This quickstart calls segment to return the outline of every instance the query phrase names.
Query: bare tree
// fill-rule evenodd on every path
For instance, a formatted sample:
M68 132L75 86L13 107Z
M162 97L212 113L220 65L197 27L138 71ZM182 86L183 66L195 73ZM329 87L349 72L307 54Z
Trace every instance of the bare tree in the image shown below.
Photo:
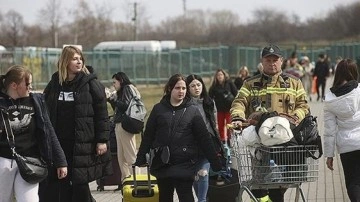
M324 20L324 22L322 26L326 39L331 40L335 40L341 38L350 37L358 35L360 30L360 23L359 19L360 15L360 3L358 2L357 2L352 5L344 6L337 6L334 10L330 12Z
M34 25L30 26L25 26L24 29L24 33L26 33L23 38L24 40L24 44L26 44L26 46L39 46L44 47L48 46L49 42L48 40L44 40L48 34L48 33L43 30L40 25Z
M231 11L227 10L220 10L222 11L208 12L209 13L210 13L209 23L208 21L210 31L209 35L209 39L210 41L214 41L218 43L229 43L233 40L234 34L233 34L235 27L239 25L239 16Z
M171 18L165 19L167 20L161 22L157 29L158 35L162 38L170 39L178 41L178 45L182 46L186 46L190 44L194 45L195 44L202 44L206 39L206 35L208 34L208 30L206 22L206 15L204 11L200 10L188 10L186 16L181 15Z
M137 17L136 24L138 32L138 38L141 40L145 39L147 35L153 31L153 29L151 25L150 24L149 19L152 18L148 15L147 8L146 10L147 6L145 3L139 3L137 9Z
M43 22L49 27L49 30L51 38L51 46L56 47L58 47L58 39L59 29L61 18L61 10L62 12L61 4L61 0L48 0L48 1L45 7L39 11L39 19Z
M290 23L289 17L284 13L274 9L266 8L261 8L254 11L254 19L253 26L255 26L254 34L258 35L262 38L258 38L264 42L279 42L290 38L288 37L293 37L291 31L291 30L295 31L294 25Z
M150 23L151 16L146 11L147 6L144 2L137 4L136 20L137 36L139 40L176 40L178 47L183 47L219 44L244 45L257 45L261 43L296 43L300 42L323 43L339 40L358 40L360 31L360 1L352 4L338 6L322 17L308 19L306 22L301 22L299 16L293 14L289 15L285 12L268 7L255 10L253 16L254 20L241 24L237 14L227 10L214 11L196 10L186 10L186 15L181 15L170 17L155 25ZM39 11L41 23L29 26L24 25L21 14L11 10L5 14L0 12L0 42L6 46L20 46L24 45L43 46L56 46L67 43L81 44L85 48L91 48L99 42L109 40L134 40L134 5L132 0L123 0L125 21L116 21L111 17L115 7L110 4L95 5L85 0L77 0L78 5L71 9L61 9L61 0L48 0L46 6ZM63 20L66 14L68 21ZM68 12L63 14L64 10Z
M103 3L105 4L98 6L97 5L95 9L97 22L97 29L100 30L101 30L101 32L97 32L98 34L94 40L99 41L104 40L109 37L111 37L114 25L113 27L113 23L114 24L111 19L112 14L114 10L114 6L113 8L111 5Z
M21 37L22 37L24 26L23 19L22 15L17 12L13 10L9 10L4 17L4 22L2 28L2 29L4 32L6 37L9 41L9 45L14 47L23 45L22 44Z

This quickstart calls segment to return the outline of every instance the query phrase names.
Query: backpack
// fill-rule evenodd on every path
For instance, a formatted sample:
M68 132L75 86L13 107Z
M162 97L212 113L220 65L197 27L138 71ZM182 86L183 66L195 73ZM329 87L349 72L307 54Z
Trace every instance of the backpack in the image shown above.
M138 93L134 90L132 86L130 86L130 88L134 96L132 98L122 120L122 128L126 131L133 134L136 134L141 133L144 127L144 123L147 111L143 102L138 95Z

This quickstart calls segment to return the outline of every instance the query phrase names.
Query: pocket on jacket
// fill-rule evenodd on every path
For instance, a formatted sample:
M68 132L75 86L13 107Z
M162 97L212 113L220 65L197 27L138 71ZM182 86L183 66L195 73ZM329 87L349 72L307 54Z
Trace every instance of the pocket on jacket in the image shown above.
M196 163L198 159L198 149L196 146L192 146L184 145L185 146L180 146L176 147L172 152L171 150L171 155L170 160L172 164L177 164L181 163L188 162Z

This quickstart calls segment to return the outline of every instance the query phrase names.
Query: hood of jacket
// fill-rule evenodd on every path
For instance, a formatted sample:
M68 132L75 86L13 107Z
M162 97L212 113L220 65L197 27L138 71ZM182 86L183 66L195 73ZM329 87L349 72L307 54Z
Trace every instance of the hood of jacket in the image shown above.
M358 83L357 87L345 94L338 96L332 92L331 91L326 94L325 99L325 103L328 111L332 112L333 113L340 118L351 117L356 113L359 111L360 101L360 86ZM336 90L339 91L339 89Z
M196 104L194 100L187 96L186 95L183 101L179 106L175 106L175 107L171 105L170 100L170 96L168 95L164 95L160 102L160 103L172 109L177 110L182 109L191 105L192 105Z
M94 73L86 74L83 72L79 72L72 81L68 82L71 83L76 83L76 88L74 89L78 89L80 88L91 80L93 79L97 79L97 77ZM56 72L52 75L52 79L50 80L54 81L55 84L59 84L59 74L60 73Z

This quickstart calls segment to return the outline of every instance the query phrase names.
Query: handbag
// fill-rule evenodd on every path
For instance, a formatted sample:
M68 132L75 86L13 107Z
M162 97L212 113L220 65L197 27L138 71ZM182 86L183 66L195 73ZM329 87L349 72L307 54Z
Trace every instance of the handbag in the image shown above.
M233 94L229 91L225 90L223 93L224 100L226 104L231 106L232 103L235 98Z
M169 145L160 146L155 148L150 149L150 157L149 161L150 169L153 170L158 170L162 168L166 167L170 165L170 157L171 155L169 146L171 142L171 137L178 125L178 124L185 113L187 108L184 108L184 109L178 120L176 122L177 124L172 128L168 142L168 144Z
M170 150L168 146L162 146L150 150L150 166L152 170L157 170L161 168L165 167L169 165L170 157Z
M6 132L10 148L13 154L13 158L14 158L17 164L20 174L25 181L31 184L35 184L40 182L46 178L48 174L48 170L46 162L42 159L40 158L30 157L26 157L21 155L16 152L14 135L12 130L10 124L7 111L1 109L1 113L5 128L5 132Z

